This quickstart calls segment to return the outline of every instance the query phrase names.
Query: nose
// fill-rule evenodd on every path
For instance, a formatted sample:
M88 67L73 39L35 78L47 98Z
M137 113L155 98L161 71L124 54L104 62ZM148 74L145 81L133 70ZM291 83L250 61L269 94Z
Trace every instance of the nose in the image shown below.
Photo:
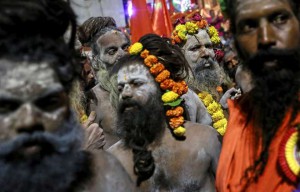
M276 45L275 34L275 33L272 27L268 21L266 20L268 19L265 19L260 22L260 26L258 32L258 49L267 49L271 47Z
M125 84L125 85L121 94L123 100L124 99L132 98L133 94L131 86L129 84Z
M16 132L21 133L32 133L36 131L42 131L45 129L39 120L40 118L38 113L37 110L33 104L27 103L22 106L21 106L20 110L19 117L16 123Z

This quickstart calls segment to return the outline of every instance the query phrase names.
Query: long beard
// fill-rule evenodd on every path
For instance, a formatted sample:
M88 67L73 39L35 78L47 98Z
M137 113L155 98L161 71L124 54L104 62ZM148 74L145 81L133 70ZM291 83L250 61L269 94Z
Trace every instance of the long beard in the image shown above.
M120 137L124 142L125 147L132 149L134 166L134 172L137 176L137 185L139 186L141 182L148 179L153 175L155 168L155 164L152 152L148 150L148 146L157 139L161 136L165 129L165 120L163 104L160 98L160 94L159 92L155 95L149 96L149 100L146 106L142 106L137 102L133 100L127 100L119 104L118 113L118 117L117 126ZM126 110L127 106L133 107L132 109Z
M45 132L26 134L22 134L13 140L0 144L0 184L2 192L22 192L26 191L31 192L56 192L73 191L90 177L91 173L89 166L90 159L89 155L83 152L80 152L82 134L80 125L72 117L65 122L59 130L59 132L53 134ZM20 151L21 148L33 142L36 143L41 147L41 152L30 157L24 157Z
M207 59L209 60L204 60L198 65L194 66L192 66L192 71L194 75L194 78L189 79L188 82L189 86L195 91L197 92L202 91L206 91L216 96L218 94L216 90L217 86L219 86L222 84L225 77L225 73L223 69L219 66L220 65L211 59ZM209 63L212 65L211 66L207 68L203 68L204 63Z
M298 50L273 50L261 51L246 63L246 67L251 71L252 75L254 88L242 98L240 102L242 110L247 116L247 121L253 123L254 130L255 145L262 141L262 151L258 159L255 160L254 165L247 171L255 171L254 177L256 180L263 171L268 159L268 152L270 144L281 124L288 110L292 110L293 118L299 111L300 106L299 103L300 71L299 52ZM271 67L265 67L264 63L267 61L273 61L276 60L276 66ZM291 122L294 119L290 119ZM254 146L254 151L256 147Z
M149 101L148 101L146 106L141 106L138 102L131 100L127 100L124 102L119 104L118 113L118 120L117 125L118 133L124 141L125 146L131 148L137 146L145 147L154 141L164 130L165 120L163 104L159 96L161 94L157 94L150 97ZM133 106L133 109L127 111L125 110L127 106Z

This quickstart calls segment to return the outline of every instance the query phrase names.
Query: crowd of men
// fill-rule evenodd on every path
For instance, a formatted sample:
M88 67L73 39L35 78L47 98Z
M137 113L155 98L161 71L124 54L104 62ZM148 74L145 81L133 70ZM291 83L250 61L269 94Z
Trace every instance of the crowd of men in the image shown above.
M198 13L180 19L174 23L174 30L171 37L163 37L153 34L147 34L141 37L138 42L131 43L129 35L117 28L115 21L110 17L91 17L80 26L76 26L76 16L68 3L62 0L0 0L0 192L41 192L172 191L217 191L221 192L268 191L290 191L299 190L300 158L300 141L298 132L300 128L300 2L296 0L226 0L226 16L230 19L235 48L223 46L216 30Z

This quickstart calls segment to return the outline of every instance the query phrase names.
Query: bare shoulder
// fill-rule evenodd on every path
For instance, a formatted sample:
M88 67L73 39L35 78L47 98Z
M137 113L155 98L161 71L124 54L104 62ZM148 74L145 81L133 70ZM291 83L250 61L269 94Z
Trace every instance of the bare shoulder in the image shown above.
M136 191L133 189L135 189L134 185L131 179L121 164L118 159L111 154L105 151L98 151L92 153L93 157L93 167L94 177L89 191L92 192L105 191L109 192L118 191Z
M184 125L186 129L186 140L194 143L195 146L198 142L201 146L202 145L205 143L220 145L220 136L218 132L212 127L210 126L197 123L195 123L187 121Z

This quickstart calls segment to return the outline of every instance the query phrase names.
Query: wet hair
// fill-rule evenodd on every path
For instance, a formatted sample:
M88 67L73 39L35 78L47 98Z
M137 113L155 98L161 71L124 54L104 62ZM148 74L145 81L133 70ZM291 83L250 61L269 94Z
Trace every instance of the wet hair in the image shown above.
M83 45L90 46L92 49L93 55L98 55L99 53L99 48L97 44L97 40L103 35L108 32L113 30L121 32L121 30L116 27L116 25L115 20L111 17L91 17L82 24L78 29L78 33L77 33L79 40L82 44ZM125 35L127 38L129 41L129 37Z
M235 20L236 22L236 12L238 4L237 5L237 0L225 0L226 6L229 9L226 9L228 17L229 17L231 24L231 31L234 33L236 33ZM288 0L295 15L297 16L298 20L300 20L300 1L298 0Z
M39 37L43 37L50 38L57 41L63 41L63 36L67 30L71 24L71 34L69 42L69 46L73 48L74 44L76 31L76 19L75 15L73 11L68 3L61 0L0 0L0 39L2 39L13 36L18 38Z
M170 75L172 79L176 81L183 80L189 76L190 67L183 54L180 49L176 46L169 43L169 39L165 38L161 38L160 36L153 34L147 34L140 38L139 42L143 45L143 49L147 49L151 55L155 55L158 59L158 61L163 63L166 69L170 71L171 75ZM136 56L126 55L117 62L112 70L112 74L116 73L120 70L119 69L123 67L125 63L127 64L131 64L131 62L124 62L127 60L133 60ZM140 57L141 56L137 56L138 57L143 61Z

